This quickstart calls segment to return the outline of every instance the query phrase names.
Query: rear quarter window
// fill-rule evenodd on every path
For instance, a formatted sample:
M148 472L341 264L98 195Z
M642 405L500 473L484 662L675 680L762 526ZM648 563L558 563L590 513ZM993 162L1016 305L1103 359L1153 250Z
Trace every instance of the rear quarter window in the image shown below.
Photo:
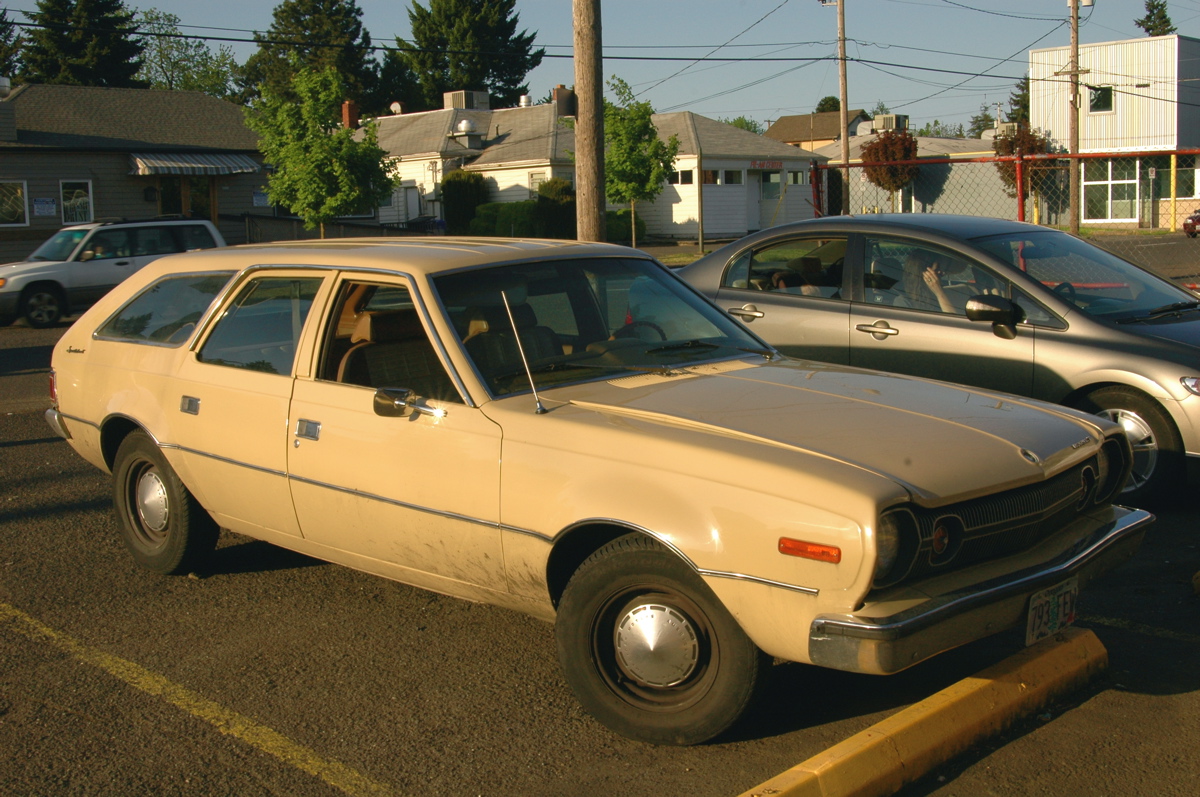
M198 224L179 225L176 229L179 236L183 251L189 251L216 247L216 242L206 226Z
M179 346L189 338L196 324L234 273L226 271L197 274L173 275L152 283L123 306L96 331L95 336L105 339Z

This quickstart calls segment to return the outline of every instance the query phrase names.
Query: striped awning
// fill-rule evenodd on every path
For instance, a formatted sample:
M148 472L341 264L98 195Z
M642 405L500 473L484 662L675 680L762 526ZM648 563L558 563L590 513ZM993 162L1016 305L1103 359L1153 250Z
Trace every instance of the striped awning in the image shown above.
M261 166L251 157L239 154L160 153L148 154L133 152L130 156L131 169L130 174L139 175L221 175L243 173L255 173L261 171Z

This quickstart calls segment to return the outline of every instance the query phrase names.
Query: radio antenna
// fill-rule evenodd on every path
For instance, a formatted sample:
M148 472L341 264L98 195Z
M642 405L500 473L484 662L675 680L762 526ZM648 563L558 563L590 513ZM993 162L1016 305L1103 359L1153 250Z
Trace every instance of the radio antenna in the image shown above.
M514 335L519 354L530 384L535 401L535 414L541 414L547 412L540 400L522 343L509 300L506 291L502 290L501 295Z

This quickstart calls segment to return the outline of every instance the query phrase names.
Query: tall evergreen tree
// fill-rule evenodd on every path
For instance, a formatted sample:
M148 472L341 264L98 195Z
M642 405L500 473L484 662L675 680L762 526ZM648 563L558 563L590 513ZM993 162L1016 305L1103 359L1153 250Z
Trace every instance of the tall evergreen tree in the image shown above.
M1160 36L1174 34L1177 30L1171 21L1167 13L1167 5L1166 0L1146 0L1145 4L1146 16L1140 19L1134 20L1135 24L1150 36Z
M269 90L275 97L288 96L297 65L318 72L330 67L340 75L348 99L356 101L366 110L378 110L370 107L369 96L377 75L377 63L374 59L370 34L364 28L361 21L362 12L356 0L284 0L274 9L272 26L265 34L254 34L260 48L246 62L242 78L242 100L253 103Z
M140 27L147 36L142 69L137 77L147 81L152 88L172 90L197 91L221 98L229 98L233 92L233 84L239 69L230 47L221 45L215 53L201 41L178 38L180 18L175 15L154 9L139 12L137 19Z
M1008 120L1023 126L1028 126L1030 119L1030 84L1028 72L1015 86L1014 91L1010 94Z
M38 10L26 14L37 27L29 29L21 55L24 65L23 75L28 82L95 86L145 88L147 83L135 77L141 68L145 43L139 36L133 13L119 0L37 0Z
M515 10L515 0L430 0L427 8L414 1L409 13L413 39L411 43L396 39L400 52L387 54L387 58L402 58L413 74L419 78L424 110L441 108L444 92L456 90L476 90L490 93L492 107L504 108L517 105L520 96L530 91L524 79L543 59L544 49L532 49L536 33L518 32L519 15Z
M20 51L23 44L23 38L19 35L15 26L8 17L6 8L0 10L0 76L12 77L18 74L21 70Z
M988 105L982 103L979 114L970 117L967 129L967 138L979 138L983 132L992 129L996 127L996 119L991 113Z

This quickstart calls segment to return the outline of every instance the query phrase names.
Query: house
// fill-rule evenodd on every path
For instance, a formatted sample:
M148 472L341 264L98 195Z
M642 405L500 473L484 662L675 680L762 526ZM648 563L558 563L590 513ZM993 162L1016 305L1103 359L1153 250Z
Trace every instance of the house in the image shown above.
M841 115L840 111L784 116L772 123L764 133L765 137L804 149L814 151L840 140L843 134L853 136L861 123L871 121L871 116L861 109L848 111L848 126L846 131L841 130Z
M992 163L971 162L977 159L994 157L992 140L915 136L918 147L916 157L937 162L920 165L918 175L911 184L894 195L870 182L862 168L852 168L849 183L850 213L910 212L927 213L954 213L1016 219L1017 211L1015 200L1007 195L998 171ZM849 165L863 164L862 149L877 138L879 132L851 137L849 141ZM817 154L827 158L831 166L841 163L841 142L834 142L817 150Z
M1082 220L1089 225L1173 227L1196 206L1199 196L1195 155L1170 155L1177 150L1200 148L1200 39L1171 35L1078 45L1081 94L1078 121L1079 153L1099 156L1085 159L1082 170ZM1069 46L1030 50L1030 125L1048 134L1056 146L1066 151L1069 141Z
M261 186L265 183L256 135L245 126L242 107L198 92L29 84L7 91L7 81L0 81L0 263L21 259L63 225L108 219L170 216L211 218L231 244L245 241L245 223L235 215L257 210L270 215Z
M412 114L397 113L377 119L379 146L389 153L399 183L389 206L378 209L380 223L402 223L420 216L441 215L439 183L448 170L463 169L483 174L493 202L520 201L534 198L541 183L554 177L574 182L574 92L558 85L548 103L490 110L487 95L481 92L448 92L444 109ZM677 137L680 143L675 172L655 202L639 204L637 210L651 236L668 238L737 237L765 226L812 216L808 172L816 155L692 113L657 114L652 118L662 138Z

